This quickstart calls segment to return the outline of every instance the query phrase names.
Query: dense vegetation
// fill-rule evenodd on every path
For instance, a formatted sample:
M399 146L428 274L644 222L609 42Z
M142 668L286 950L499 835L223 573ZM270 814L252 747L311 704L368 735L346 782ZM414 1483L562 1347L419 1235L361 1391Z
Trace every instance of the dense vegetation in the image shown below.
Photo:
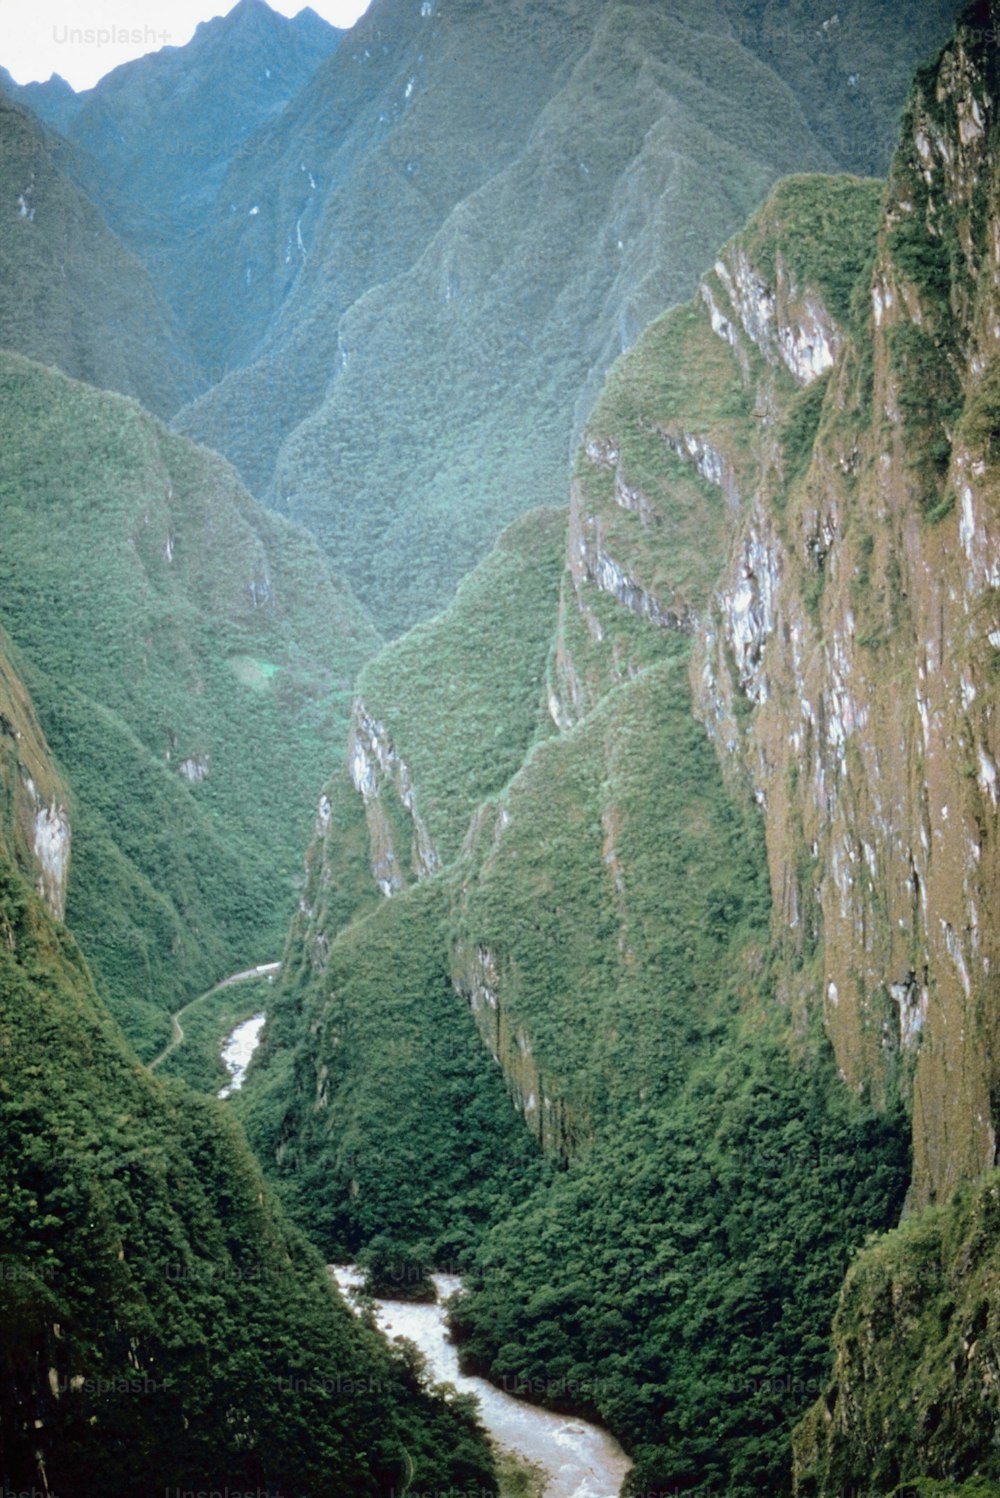
M315 1024L313 1042L294 1051L274 1046L233 1104L260 1159L276 1162L272 1177L281 1198L331 1262L342 1262L383 1233L416 1263L465 1268L486 1226L504 1216L528 1192L542 1167L531 1141L512 1112L500 1073L484 1050L450 981L444 932L448 911L447 884L439 877L403 893L347 928L330 946L326 966L319 975L306 968L295 983L283 983L274 999L275 1032L299 1037Z
M819 1022L815 911L790 939L774 925L760 812L695 718L692 621L712 606L736 515L769 491L788 541L817 470L812 460L863 385L825 377L803 391L773 350L741 337L718 263L703 283L725 336L699 301L663 316L614 367L575 467L565 570L563 512L540 508L514 524L440 615L403 636L361 669L354 723L370 712L381 737L362 800L342 765L321 796L303 889L296 868L319 786L342 751L354 681L379 638L305 534L258 507L226 465L122 402L8 354L0 362L9 437L0 460L1 595L22 675L0 657L0 1360L0 1480L76 1493L138 1495L191 1482L315 1494L495 1492L493 1465L468 1400L433 1393L414 1353L391 1354L332 1292L321 1259L359 1258L372 1291L427 1299L433 1266L468 1274L453 1320L467 1362L516 1394L604 1420L636 1459L628 1492L749 1498L790 1492L792 1424L822 1394L796 1436L801 1493L869 1487L939 1498L928 1471L953 1473L969 1498L996 1467L995 1406L997 1182L863 1247L897 1219L911 1173L901 1067L878 1097L845 1087ZM805 3L782 30L770 5L658 8L612 0L449 6L385 0L282 115L329 33L307 15L288 25L249 0L202 32L190 55L200 88L227 67L236 144L201 174L226 110L201 119L175 172L135 157L137 118L168 107L179 58L148 61L81 106L74 129L108 163L103 204L166 285L214 372L249 359L179 423L227 449L284 507L307 520L391 632L431 610L509 516L562 497L566 444L605 366L782 168L832 162L821 130L848 89L860 107L830 140L838 160L874 167L900 51L885 45L888 7ZM927 463L927 516L948 514L943 482L963 405L950 320L967 287L957 226L904 154L893 181L906 202L879 242L926 312L890 339L905 442ZM793 176L723 254L747 256L783 297L809 292L845 331L865 330L881 187L863 179ZM189 1038L151 1078L96 998L83 955L30 893L32 812L51 800L70 807L75 840L67 918L129 1038L147 1058L166 1041L168 1012L232 967L277 955L289 914L298 907L251 1084L223 1108L205 1095L219 1086L218 1038L261 1001L251 988L205 994L185 1020ZM988 451L997 433L995 382L986 381L964 427ZM918 4L892 14L919 48L947 7ZM70 227L78 207L44 143L50 198ZM66 363L73 299L55 307L50 358ZM284 66L257 99L243 85L271 48ZM195 241L216 214L203 277L188 277ZM190 216L157 238L157 217L190 193ZM733 655L729 708L753 717ZM836 1322L836 1363L827 1334L838 1287L854 1255ZM805 612L821 616L822 557ZM433 870L410 853L427 830ZM851 586L865 591L872 536ZM22 168L24 117L9 114Z
M640 1100L651 1102L670 1096L704 1044L713 1044L746 979L743 951L764 939L768 909L763 850L755 817L724 791L712 748L691 714L685 653L674 636L677 659L665 659L614 689L575 730L540 746L502 798L506 824L478 841L473 866L462 871L463 894L455 925L462 952L486 947L501 978L502 1020L512 1036L522 1030L531 1037L531 1060L544 1082L549 1078L584 1130L625 1114Z
M832 1332L836 1359L832 1379L795 1434L798 1487L804 1498L819 1492L845 1492L855 1485L888 1492L900 1484L924 1498L955 1492L975 1498L995 1492L1000 1478L995 1369L1000 1339L1000 1301L996 1249L1000 1226L1000 1175L993 1170L974 1185L962 1187L948 1204L913 1214L856 1258L843 1286ZM920 1478L929 1471L949 1473L956 1486ZM884 1441L885 1429L893 1430L893 1441ZM900 1391L906 1390L905 1407L901 1408Z
M544 704L545 671L564 560L565 512L560 510L530 514L507 529L489 556L462 584L452 605L438 617L414 629L373 658L359 676L357 695L376 719L388 714L401 729L393 744L419 788L417 806L440 857L448 863L457 855L475 809L512 777L535 740L554 730Z
M134 1497L191 1484L329 1495L389 1493L408 1478L430 1490L458 1485L494 1491L489 1453L464 1400L431 1396L415 1359L396 1355L352 1317L332 1289L319 1256L283 1221L240 1134L220 1105L150 1078L127 1049L95 995L79 951L6 864L0 872L0 1350L0 1479L8 1491L32 1490L39 1483L80 1498Z
M429 15L406 0L385 0L351 33L280 120L253 136L250 158L235 162L220 199L210 274L214 304L231 316L250 305L267 333L255 354L179 417L180 427L229 455L258 493L267 493L318 536L389 634L444 605L462 575L518 511L563 499L568 451L611 361L663 307L688 296L703 265L781 174L791 171L884 168L911 69L945 32L950 4L843 5L829 27L829 7L814 0L788 15L772 6L676 3L666 8L609 0L561 0L560 4L433 6ZM298 277L283 301L289 251ZM462 80L477 77L474 99Z
M756 214L744 240L750 259L773 285L779 271L799 288L818 291L826 308L841 328L851 327L854 294L859 282L869 274L874 260L885 186L882 181L850 177L794 176L780 183L762 210Z
M737 1498L788 1492L790 1487L789 1425L822 1390L831 1363L826 1330L850 1251L899 1211L908 1176L905 1120L877 1114L844 1094L823 1044L798 1055L763 1011L721 1041L672 1102L640 1107L487 1236L467 1293L452 1316L466 1363L512 1392L599 1418L618 1434L635 1460L627 1491L728 1495Z
M139 408L7 354L0 364L7 433L0 462L0 512L5 542L0 562L5 622L27 660L26 672L45 732L77 795L68 918L130 1038L151 1055L166 1038L166 1013L229 972L280 954L317 789L345 730L353 675L375 642L374 632L308 537L257 507L225 464L172 435Z
M651 648L648 627L621 613L616 649L636 648L635 664L573 731L536 740L519 772L474 814L471 834L446 872L413 886L321 940L324 918L299 920L264 1057L236 1104L289 1209L329 1253L370 1253L377 1282L419 1294L428 1264L472 1271L455 1321L470 1364L515 1393L604 1420L636 1456L635 1491L782 1493L790 1484L789 1430L829 1374L826 1328L850 1252L898 1211L909 1173L904 1118L874 1111L843 1093L822 1038L795 1039L772 995L776 975L765 959L768 908L759 825L749 807L724 788L712 749L692 717L683 638L665 635ZM449 744L449 721L460 722L467 684L442 664L459 662L465 622L460 604L418 633L420 673L455 684L451 693L381 699L395 745ZM513 736L537 668L530 650L499 652L490 665L496 729L464 744L489 773L492 742ZM475 1041L453 983L472 1000L482 1038L502 1063L508 1088L546 1152L532 1160L496 1072ZM477 993L474 954L486 951L495 976L495 1009ZM407 638L365 674L384 683L406 658ZM505 568L504 550L479 572L479 588ZM335 858L338 837L328 831L316 868Z
M127 251L75 180L81 159L65 142L8 99L0 83L0 264L0 346L57 366L69 375L136 397L152 412L165 418L205 387L195 357L142 262Z

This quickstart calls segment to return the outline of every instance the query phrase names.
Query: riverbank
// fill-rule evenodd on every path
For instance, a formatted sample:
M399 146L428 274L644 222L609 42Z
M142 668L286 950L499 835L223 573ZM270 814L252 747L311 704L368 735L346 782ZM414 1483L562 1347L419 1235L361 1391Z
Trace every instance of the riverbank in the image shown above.
M150 1070L184 1081L198 1092L214 1095L231 1082L231 1073L222 1060L223 1047L235 1029L259 1012L265 1012L269 1006L272 985L280 969L280 962L257 965L231 975L185 1004L171 1016L172 1039L149 1065Z
M450 1383L461 1392L474 1394L479 1399L481 1420L496 1444L544 1474L543 1498L617 1498L631 1463L617 1441L605 1430L578 1418L559 1415L516 1398L479 1377L461 1373L457 1351L447 1332L445 1302L463 1286L459 1276L436 1274L432 1276L439 1298L434 1304L376 1300L378 1326L388 1338L403 1337L414 1343L426 1359L434 1381ZM350 1265L331 1267L331 1272L344 1295L362 1286L363 1272Z

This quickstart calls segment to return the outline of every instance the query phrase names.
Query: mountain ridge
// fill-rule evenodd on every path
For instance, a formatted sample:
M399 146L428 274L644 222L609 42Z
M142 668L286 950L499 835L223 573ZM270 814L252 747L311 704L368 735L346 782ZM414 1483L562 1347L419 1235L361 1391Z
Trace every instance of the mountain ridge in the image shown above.
M305 128L301 113L338 86L350 97L355 70L377 69L370 143L356 161L348 149L324 169L337 185L328 199L302 218L304 261L288 300L264 304L275 322L256 356L177 418L181 429L228 452L255 489L310 526L348 569L370 607L393 608L381 624L393 633L447 601L457 581L516 511L561 498L571 444L610 360L662 306L685 297L715 244L737 227L777 175L838 165L811 124L790 34L761 11L760 28L783 67L781 74L755 55L756 31L741 42L727 5L711 12L676 5L668 15L626 5L564 6L560 37L549 36L550 14L528 6L513 23L491 6L434 9L420 22L414 7L377 5L352 33L350 45L319 72L288 116L299 121L269 174L289 179L299 166L294 140ZM391 217L425 211L412 200L449 182L455 166L436 149L452 103L435 59L443 48L476 48L481 75L513 42L529 56L556 48L562 65L519 120L511 159L491 147L495 168L440 211L400 261L366 238L374 222L393 247ZM263 273L256 243L262 221L244 219L231 225L228 275ZM903 41L893 18L900 104L909 70L899 53L946 27L921 7ZM391 573L362 553L355 535L373 522L388 536L383 555L401 559ZM817 44L806 18L795 21L798 50L829 49L816 7ZM239 416L248 401L269 408L268 429L250 434ZM344 279L361 244L372 258L367 287ZM844 166L871 160L871 133L857 133ZM757 114L737 117L724 98L754 94ZM483 449L493 451L495 480L485 482L476 465ZM294 247L295 225L288 206L275 230ZM389 448L407 456L405 486L385 454ZM458 508L464 517L461 543L442 517ZM485 85L494 109L510 91ZM406 57L396 61L407 28L415 31ZM857 35L857 17L844 16L844 35ZM428 358L437 399L426 398ZM481 126L472 119L465 133L473 146ZM260 137L268 154L281 138Z
M398 1021L373 1003L393 958L373 933L418 914L442 887L450 914L437 934L455 987L554 1173L480 1237L455 1329L470 1366L550 1398L570 1375L634 1457L633 1491L843 1494L876 1478L876 1490L996 1481L1000 1467L987 1421L997 1322L993 933L997 809L994 699L998 168L995 5L970 9L937 61L918 73L887 185L855 177L790 176L718 254L692 302L657 319L613 368L577 455L561 585L511 614L550 643L544 679L507 649L461 666L465 598L369 663L360 681L345 768L331 783L288 953L289 981L245 1103L251 1135L278 1188L320 1242L390 1231L392 1222L348 1144L378 1082L357 1038ZM518 700L536 711L520 768L476 784L491 759L490 701L500 742ZM426 1199L410 1228L433 1258L436 1220ZM443 1078L421 1062L422 1104L443 1094ZM826 1338L838 1286L855 1254L834 1326L832 1371ZM416 1133L431 1141L434 1127L409 1100ZM917 1369L909 1365L921 1335L932 1340ZM894 1413L912 1397L922 1425Z

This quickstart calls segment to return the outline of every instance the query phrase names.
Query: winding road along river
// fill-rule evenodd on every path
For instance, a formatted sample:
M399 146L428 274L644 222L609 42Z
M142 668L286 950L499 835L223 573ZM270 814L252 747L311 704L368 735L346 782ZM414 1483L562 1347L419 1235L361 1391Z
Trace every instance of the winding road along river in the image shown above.
M460 1373L456 1348L448 1338L442 1301L461 1287L460 1277L439 1274L432 1276L439 1295L437 1305L376 1301L378 1324L387 1337L404 1337L415 1343L426 1358L434 1378L479 1397L482 1421L497 1442L543 1468L548 1475L544 1498L616 1498L631 1463L611 1434L578 1418L558 1415L513 1397L484 1380ZM343 1292L362 1284L363 1274L353 1266L337 1266L331 1271Z

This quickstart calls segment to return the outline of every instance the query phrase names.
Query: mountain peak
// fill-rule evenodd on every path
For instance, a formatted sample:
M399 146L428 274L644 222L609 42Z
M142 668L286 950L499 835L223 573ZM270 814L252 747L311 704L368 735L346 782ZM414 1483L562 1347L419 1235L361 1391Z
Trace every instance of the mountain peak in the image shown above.
M327 47L331 47L331 39L337 41L346 34L345 29L333 25L320 15L310 6L306 6L296 13L289 24L300 38L308 39L313 45L325 42Z
M196 27L195 36L226 34L236 29L259 28L264 25L289 25L287 19L268 5L265 0L237 0L236 4L226 13L201 22Z
M335 37L340 33L309 6L305 7L291 18L274 9L264 0L237 0L236 4L224 15L200 25L198 31L210 28L221 32L239 30L259 33L266 29L269 33L277 29L284 34L300 33L304 31L311 36L326 34Z

